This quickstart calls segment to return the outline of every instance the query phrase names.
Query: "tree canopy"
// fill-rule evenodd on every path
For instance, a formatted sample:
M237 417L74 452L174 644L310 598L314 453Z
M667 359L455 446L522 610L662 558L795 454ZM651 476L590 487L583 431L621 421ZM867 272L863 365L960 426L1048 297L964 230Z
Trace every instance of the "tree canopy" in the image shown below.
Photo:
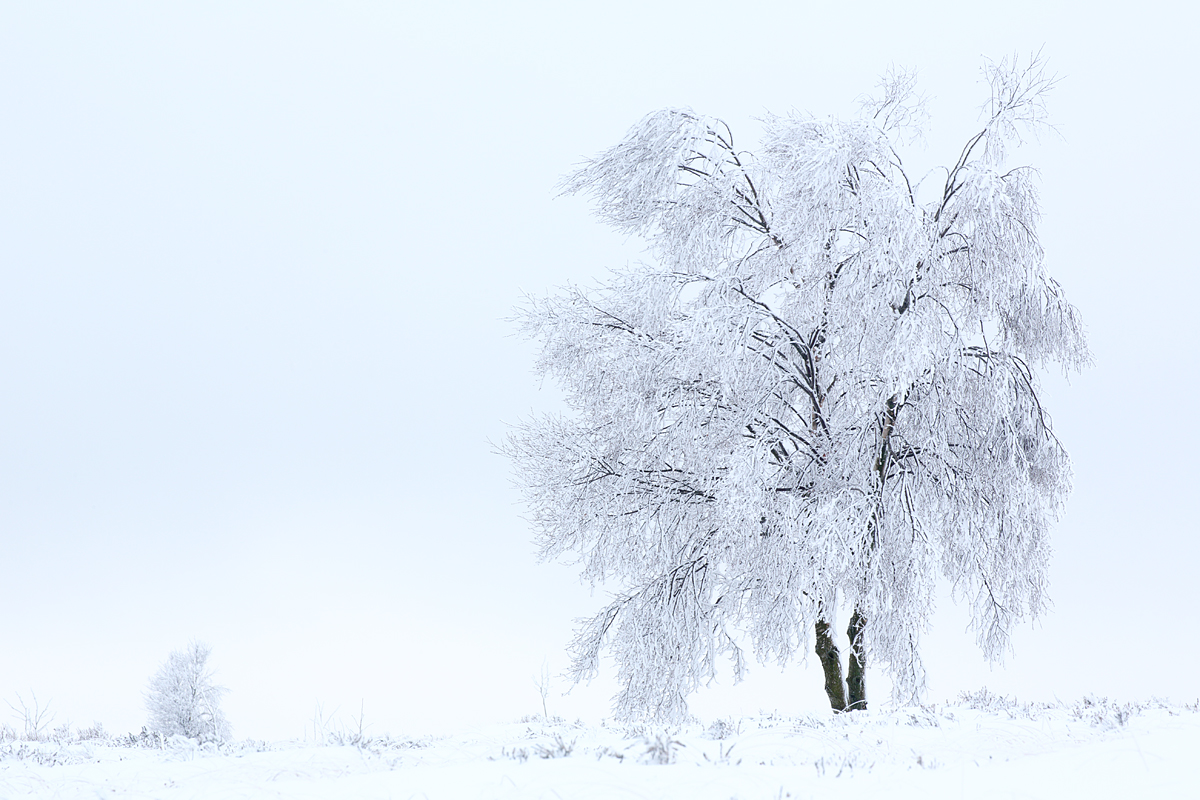
M939 574L970 604L978 644L991 659L1005 651L1013 625L1044 609L1049 530L1069 491L1069 460L1038 397L1038 368L1078 369L1088 361L1081 320L1044 267L1034 170L1007 165L1007 153L1023 134L1045 123L1044 100L1053 82L1036 59L986 66L991 95L982 124L930 192L908 176L898 151L926 122L910 73L891 72L857 118L769 117L756 153L739 150L726 123L683 108L647 115L616 145L564 180L565 192L589 194L602 221L648 242L653 262L628 266L596 290L569 288L528 302L519 314L522 330L542 345L536 368L563 386L571 413L534 419L516 427L507 443L544 559L575 554L585 579L620 585L610 604L581 626L572 647L575 680L595 674L604 647L615 657L623 687L615 705L622 718L680 719L689 693L715 675L719 657L730 657L740 678L748 656L785 663L809 650L815 629L833 705L831 662L821 643L839 608L851 610L850 705L866 705L861 673L868 660L889 670L898 700L913 698L924 685L919 643L931 613Z

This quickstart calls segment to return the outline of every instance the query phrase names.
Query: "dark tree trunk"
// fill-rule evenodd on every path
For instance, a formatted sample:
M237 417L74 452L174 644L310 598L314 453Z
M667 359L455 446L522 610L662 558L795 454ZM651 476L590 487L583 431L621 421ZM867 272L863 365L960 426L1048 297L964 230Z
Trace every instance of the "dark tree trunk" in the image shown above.
M825 677L825 690L834 711L839 712L846 710L845 690L843 683L839 651L830 632L830 624L823 620L818 620L815 625L816 639L816 652L823 668Z
M865 669L866 665L865 644L863 633L866 625L866 620L856 608L851 618L847 632L850 642L850 649L847 668L847 677L848 703L846 707L846 711L863 710L867 709L867 701L865 687Z

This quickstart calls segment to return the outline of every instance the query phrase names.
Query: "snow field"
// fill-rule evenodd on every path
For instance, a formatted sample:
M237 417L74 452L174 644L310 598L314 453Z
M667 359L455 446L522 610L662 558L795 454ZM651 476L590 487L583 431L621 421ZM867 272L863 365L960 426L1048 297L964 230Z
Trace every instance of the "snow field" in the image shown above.
M249 742L203 747L177 736L158 748L121 746L115 743L7 742L0 744L0 798L307 798L394 798L402 800L549 800L553 798L656 800L782 800L786 798L1069 798L1200 798L1200 715L1196 708L1160 703L1129 707L1089 699L1071 706L1024 706L983 696L993 702L872 711L844 716L786 718L768 714L664 730L585 725L540 717L439 738L369 739L356 746Z

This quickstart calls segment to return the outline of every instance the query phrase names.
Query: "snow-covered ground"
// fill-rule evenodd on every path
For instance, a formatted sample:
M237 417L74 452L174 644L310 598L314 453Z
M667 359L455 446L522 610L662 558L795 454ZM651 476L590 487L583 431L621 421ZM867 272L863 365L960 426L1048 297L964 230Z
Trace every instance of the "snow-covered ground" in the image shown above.
M352 743L352 735L336 736L343 744L241 742L204 748L181 738L159 747L114 739L60 742L0 741L0 798L383 798L431 800L544 799L576 798L730 800L836 797L840 800L864 798L1195 798L1200 797L1200 714L1197 707L1163 703L1121 704L1095 698L1057 707L1024 705L982 694L952 704L821 717L789 718L767 715L720 720L673 730L629 729L608 724L597 727L539 718L436 738L374 738Z

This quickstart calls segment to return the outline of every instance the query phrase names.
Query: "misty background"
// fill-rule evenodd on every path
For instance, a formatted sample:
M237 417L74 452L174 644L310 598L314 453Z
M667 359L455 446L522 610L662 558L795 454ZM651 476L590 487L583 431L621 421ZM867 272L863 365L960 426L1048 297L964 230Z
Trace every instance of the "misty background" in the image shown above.
M953 161L980 124L983 58L1043 51L1061 81L1048 101L1059 134L1028 142L1022 156L1041 170L1046 264L1083 315L1096 364L1078 377L1044 376L1044 401L1075 464L1075 491L1053 536L1052 612L1018 631L1006 665L990 670L964 629L968 617L945 598L925 647L931 701L983 686L1032 700L1100 694L1129 699L1200 697L1196 518L1197 262L1191 237L1197 218L1195 10L1178 3L1138 3L1136 14L1059 4L863 3L850 10L792 2L658 3L7 3L0 10L0 700L36 692L62 722L136 732L145 722L145 683L171 651L196 638L209 643L236 737L299 738L321 704L325 715L364 715L372 733L450 729L541 712L534 676L563 670L573 621L604 603L568 566L537 563L506 461L492 451L516 419L560 407L556 388L532 376L533 349L507 319L524 294L598 281L643 250L599 224L582 198L555 198L557 180L656 108L685 105L728 121L741 148L755 150L758 117L767 112L849 116L890 64L917 68L933 120L926 144L904 152L910 175ZM724 680L692 703L698 715L827 709L815 658L806 666L759 666L741 687ZM571 718L606 714L612 674L574 690L555 678L548 710ZM869 670L871 700L886 699L886 680Z

